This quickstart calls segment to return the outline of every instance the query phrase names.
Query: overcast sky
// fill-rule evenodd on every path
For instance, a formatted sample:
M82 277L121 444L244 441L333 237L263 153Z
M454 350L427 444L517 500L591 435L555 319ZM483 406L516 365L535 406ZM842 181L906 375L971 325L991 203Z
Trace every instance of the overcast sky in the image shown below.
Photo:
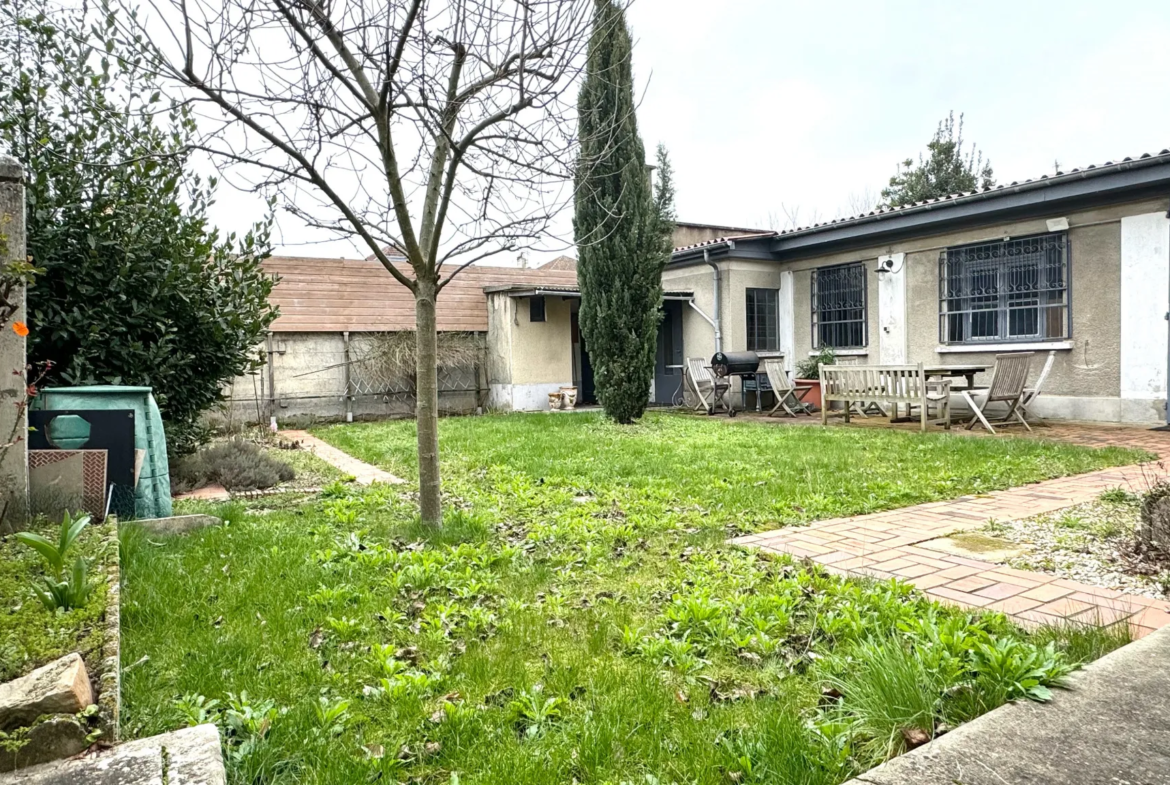
M876 196L902 158L918 155L947 111L965 114L965 136L989 156L999 183L1052 173L1055 160L1065 169L1170 148L1170 5L1165 0L1093 2L874 2L792 3L773 0L637 0L628 17L635 37L634 68L643 96L638 121L649 154L660 140L669 148L676 175L678 213L681 220L754 227L799 210L800 223L844 215L865 192ZM303 246L310 234L284 215L280 253L353 256L344 243ZM225 190L213 217L222 229L238 229L246 200Z

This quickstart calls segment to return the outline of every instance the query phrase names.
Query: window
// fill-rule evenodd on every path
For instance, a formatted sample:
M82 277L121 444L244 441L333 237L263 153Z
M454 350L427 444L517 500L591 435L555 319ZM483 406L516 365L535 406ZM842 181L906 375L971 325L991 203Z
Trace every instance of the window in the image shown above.
M546 322L545 305L545 296L534 296L529 298L530 308L530 322Z
M863 263L857 262L814 269L812 276L812 330L814 349L827 348L841 349L860 348L867 346L867 292L866 271Z
M940 341L945 344L975 344L983 342L1042 341L1069 338L1069 308L1067 235L1062 232L951 248L940 253Z
M775 351L779 349L778 311L778 301L779 293L777 289L746 288L747 351Z

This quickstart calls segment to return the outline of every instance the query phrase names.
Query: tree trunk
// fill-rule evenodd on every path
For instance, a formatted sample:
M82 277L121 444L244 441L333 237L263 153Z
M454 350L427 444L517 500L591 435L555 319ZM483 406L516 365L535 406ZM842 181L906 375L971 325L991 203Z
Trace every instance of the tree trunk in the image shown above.
M416 394L417 451L418 455L420 516L423 523L439 527L441 523L441 501L438 432L437 336L436 329L436 283L419 278L416 296L416 339L417 343Z

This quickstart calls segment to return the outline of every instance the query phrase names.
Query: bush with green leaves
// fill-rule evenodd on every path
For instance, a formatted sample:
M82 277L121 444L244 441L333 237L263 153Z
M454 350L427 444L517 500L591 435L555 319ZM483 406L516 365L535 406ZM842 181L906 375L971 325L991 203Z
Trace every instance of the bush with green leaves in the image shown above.
M0 116L0 146L24 164L27 180L27 249L33 263L43 271L28 290L30 361L53 360L52 385L105 383L152 386L166 424L169 444L177 453L188 452L203 436L199 416L219 401L223 384L261 364L257 348L275 314L267 299L274 282L260 267L269 250L270 220L251 226L244 236L220 236L206 218L216 183L193 174L188 165L195 125L188 106L163 101L153 76L140 65L141 42L127 41L124 50L95 50L85 43L90 27L111 30L113 19L53 9L47 0L7 1L0 5L0 81L5 110Z
M194 454L178 457L171 465L171 483L173 492L184 492L214 484L218 484L231 491L266 489L295 478L295 472L291 466L270 456L257 444L240 439L232 439L197 450Z
M43 579L43 586L34 585L31 590L49 611L62 610L66 611L85 605L93 589L93 584L89 577L89 564L83 557L78 556L70 566L67 560L68 554L82 531L90 522L90 516L84 515L74 519L65 512L56 543L36 532L21 532L16 534L17 540L38 552L45 561L47 572Z
M835 351L830 347L822 347L816 354L796 363L795 367L796 377L800 379L810 379L815 380L820 378L820 365L831 365L835 363L836 359Z

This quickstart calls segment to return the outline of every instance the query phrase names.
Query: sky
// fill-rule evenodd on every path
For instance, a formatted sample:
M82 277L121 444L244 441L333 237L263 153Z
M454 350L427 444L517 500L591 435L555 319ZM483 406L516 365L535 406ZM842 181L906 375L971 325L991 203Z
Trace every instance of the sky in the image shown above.
M635 40L634 67L640 93L639 126L649 155L659 141L667 146L674 168L680 221L779 229L792 220L801 225L851 214L858 205L876 198L901 160L919 155L948 111L965 117L964 136L989 158L1000 184L1054 172L1055 161L1066 169L1170 148L1170 5L1163 1L1059 2L815 2L793 3L770 0L635 0L628 17ZM279 254L353 257L356 252L346 242L303 244L318 238L288 216L280 216ZM261 206L223 186L212 218L224 229L240 229L241 216L259 215Z

